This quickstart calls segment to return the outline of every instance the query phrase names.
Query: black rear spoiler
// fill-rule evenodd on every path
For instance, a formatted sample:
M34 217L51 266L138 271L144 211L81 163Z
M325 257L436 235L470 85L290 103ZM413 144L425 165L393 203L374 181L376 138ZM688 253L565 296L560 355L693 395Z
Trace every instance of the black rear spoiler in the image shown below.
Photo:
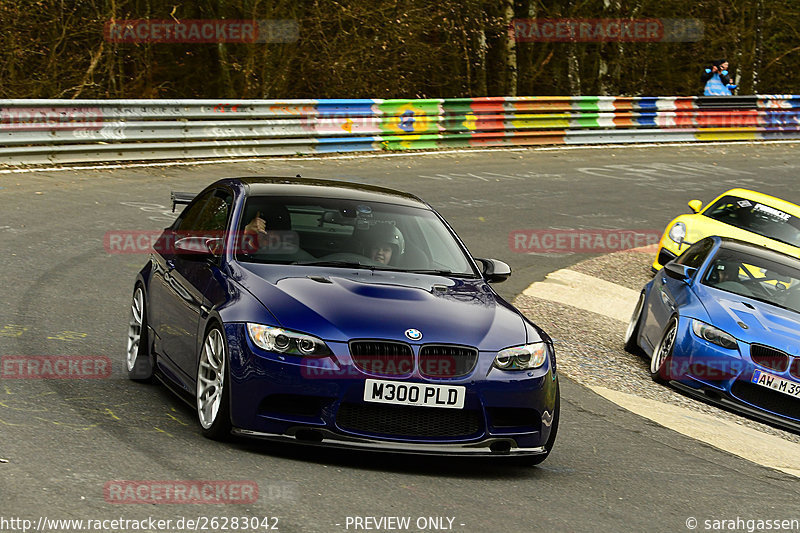
M189 204L197 195L197 193L171 191L172 212L175 212L175 206L178 204Z

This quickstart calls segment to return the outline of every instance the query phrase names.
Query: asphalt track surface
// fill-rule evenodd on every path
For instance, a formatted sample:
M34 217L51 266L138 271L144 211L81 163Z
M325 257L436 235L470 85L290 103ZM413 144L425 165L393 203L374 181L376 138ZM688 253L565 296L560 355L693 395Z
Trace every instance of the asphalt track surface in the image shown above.
M212 165L0 174L0 267L0 355L107 355L114 363L111 377L97 380L0 380L0 460L0 502L0 529L14 530L1 519L124 519L239 516L278 517L279 531L318 532L356 531L352 517L411 517L411 530L435 531L434 527L417 528L418 517L447 517L441 529L466 532L501 531L687 531L687 519L698 519L697 530L705 530L706 519L800 519L800 487L796 478L744 460L635 416L562 375L562 422L554 451L540 467L524 468L496 461L413 457L268 444L244 439L222 444L202 438L192 410L160 386L135 384L124 379L123 365L129 300L135 273L146 262L146 255L108 253L102 244L106 231L163 229L171 219L168 206L170 190L198 190L219 177L250 175L301 175L390 186L415 193L430 202L450 221L475 256L504 259L515 269L511 280L495 287L509 300L548 273L586 259L587 254L543 255L514 253L509 247L509 231L521 229L660 229L694 197L707 201L726 188L744 186L800 202L797 180L800 158L795 144L738 145L467 153L365 159L260 161ZM253 480L260 486L256 503L233 505L142 505L107 503L103 487L113 480Z

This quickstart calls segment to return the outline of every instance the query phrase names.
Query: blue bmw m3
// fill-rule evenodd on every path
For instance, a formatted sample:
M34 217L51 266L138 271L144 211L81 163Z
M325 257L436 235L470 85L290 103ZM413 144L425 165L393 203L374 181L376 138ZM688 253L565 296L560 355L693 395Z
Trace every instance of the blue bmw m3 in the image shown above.
M444 219L418 197L385 188L343 182L297 178L237 178L218 181L198 194L173 193L173 202L188 204L177 219L159 238L148 261L135 280L129 325L126 364L131 380L158 379L196 408L199 425L207 437L221 439L232 434L312 444L427 454L515 456L532 465L545 459L554 445L559 420L560 398L552 339L495 292L489 283L504 281L510 274L509 266L495 259L474 259Z
M643 289L626 333L625 348L632 353L642 349L650 359L650 373L654 380L669 383L684 392L784 427L800 430L800 260L760 246L728 238L708 237L695 243L678 258L666 264Z

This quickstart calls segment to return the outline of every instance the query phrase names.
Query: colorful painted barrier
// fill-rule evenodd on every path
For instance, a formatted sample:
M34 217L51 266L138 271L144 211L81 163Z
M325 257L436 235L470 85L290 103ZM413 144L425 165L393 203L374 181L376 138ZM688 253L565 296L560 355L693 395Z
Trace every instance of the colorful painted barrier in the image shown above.
M758 95L725 97L495 97L480 98L371 100L365 99L288 100L0 100L0 163L14 165L196 158L251 157L346 152L538 145L793 139L800 138L800 95Z

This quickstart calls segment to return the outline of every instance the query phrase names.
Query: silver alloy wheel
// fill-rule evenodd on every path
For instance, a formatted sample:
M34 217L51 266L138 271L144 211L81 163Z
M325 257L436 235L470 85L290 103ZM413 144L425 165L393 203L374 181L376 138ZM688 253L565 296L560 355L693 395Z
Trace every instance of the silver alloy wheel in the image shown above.
M141 287L137 287L134 293L131 306L131 310L129 324L126 363L128 372L131 372L136 364L142 333L144 314L144 299Z
M626 344L631 342L638 323L640 319L643 308L644 300L644 294L640 294L637 304L634 310L627 328L625 335L625 342Z
M199 419L201 425L204 429L208 429L214 424L222 402L225 368L225 353L224 340L219 329L214 328L207 335L203 346L198 367L196 399Z
M654 375L658 373L665 361L672 351L677 332L677 325L673 320L658 346L654 352L651 359L650 372Z

